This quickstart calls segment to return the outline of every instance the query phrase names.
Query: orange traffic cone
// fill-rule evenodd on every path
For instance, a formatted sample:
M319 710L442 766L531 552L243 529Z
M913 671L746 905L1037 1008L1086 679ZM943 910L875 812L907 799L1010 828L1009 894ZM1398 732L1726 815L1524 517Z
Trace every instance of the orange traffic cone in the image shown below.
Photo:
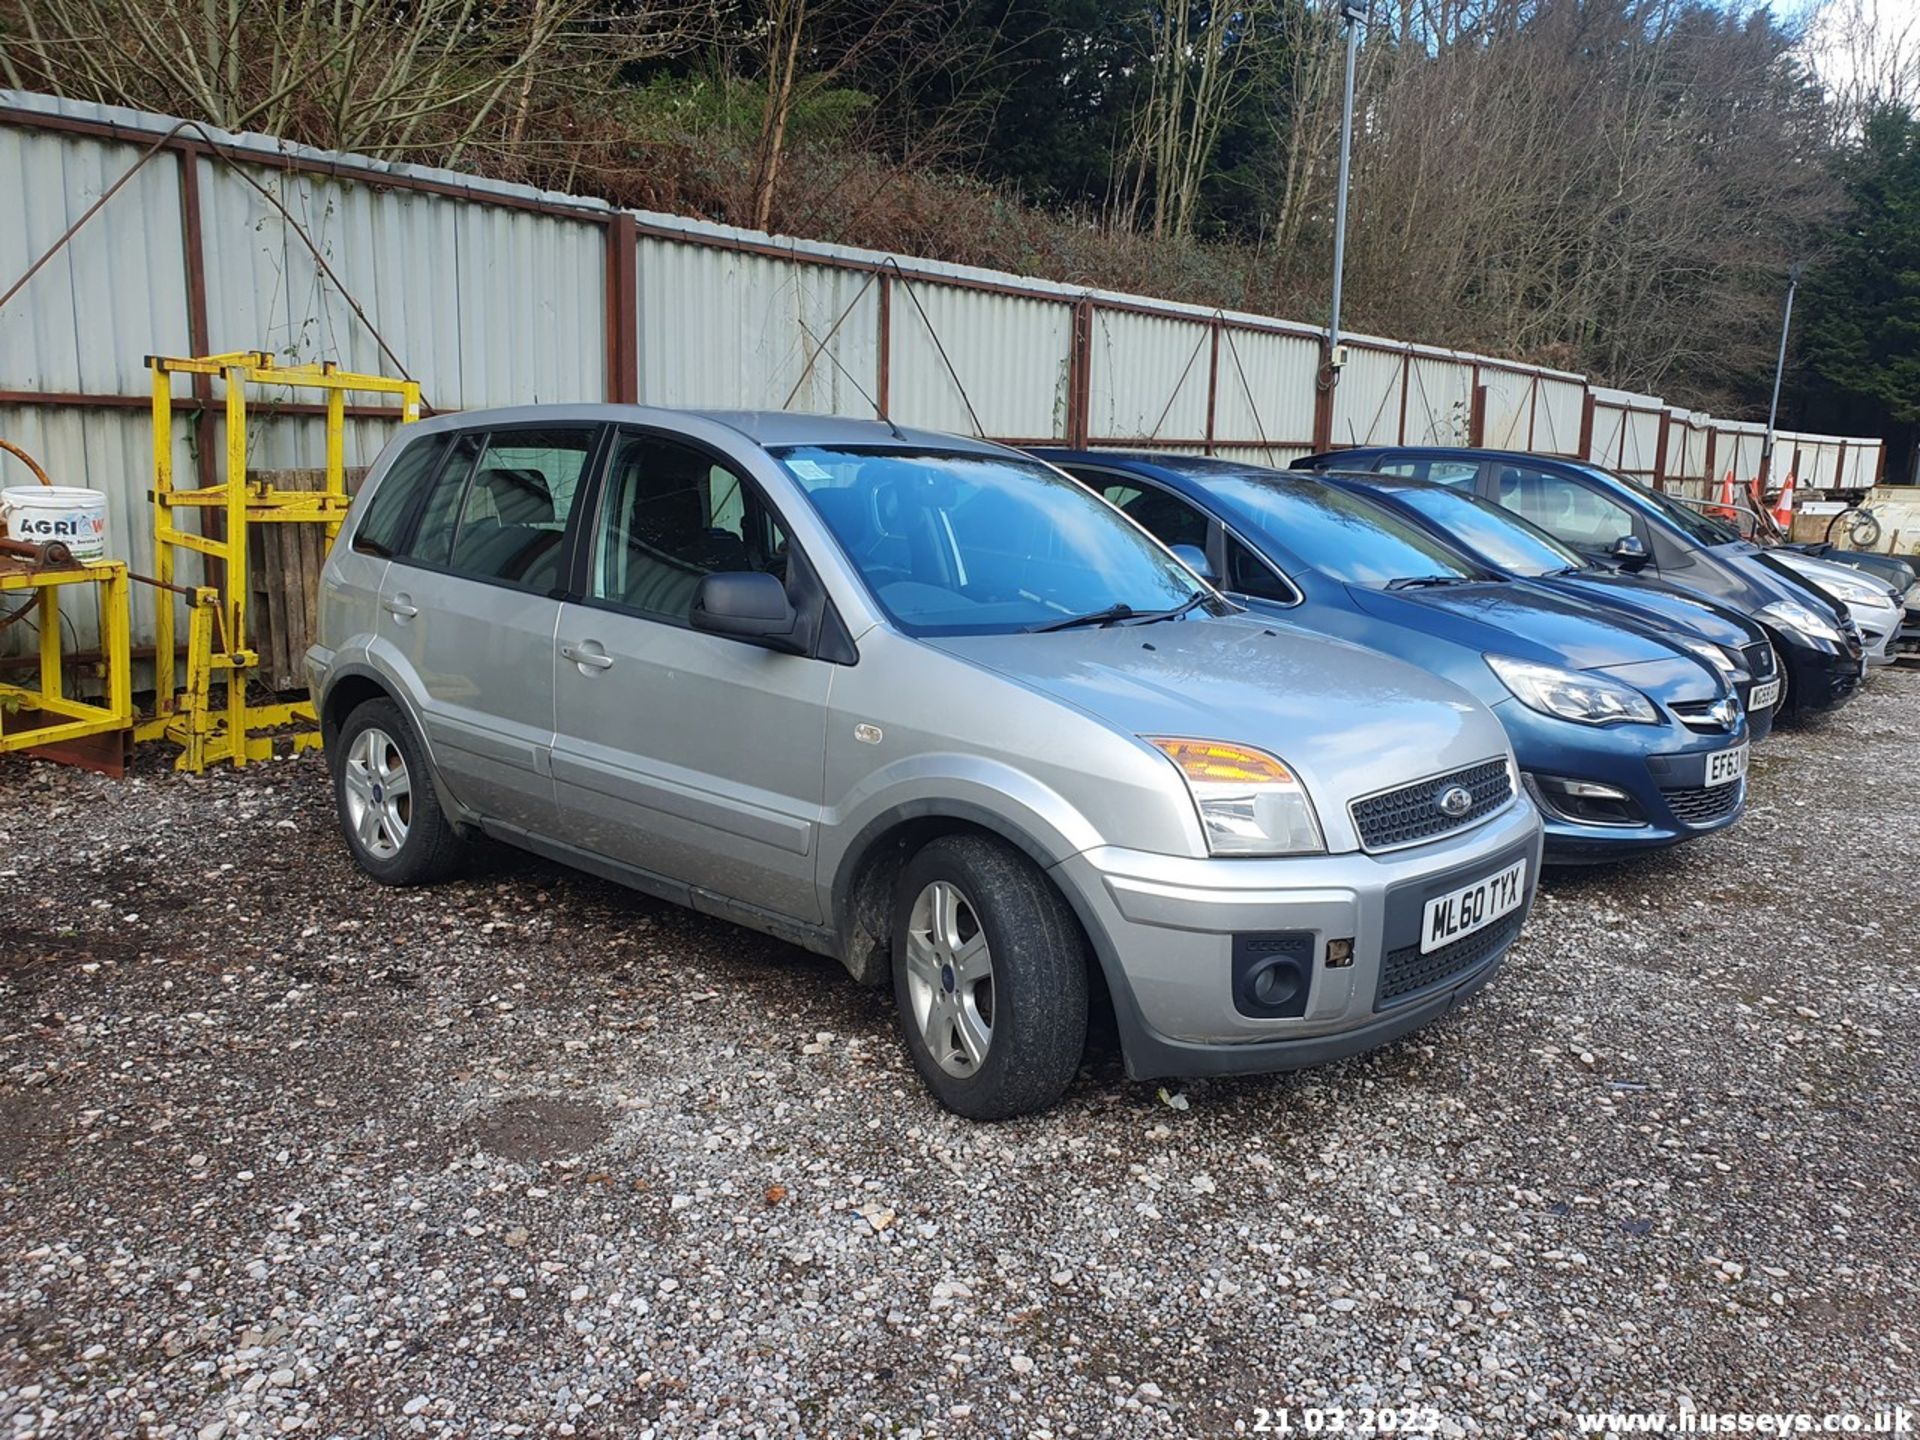
M1710 511L1729 519L1736 518L1734 479L1732 469L1728 468L1721 483L1718 505Z
M1773 510L1773 518L1782 531L1790 537L1792 529L1794 508L1794 496L1796 477L1790 472L1783 485Z

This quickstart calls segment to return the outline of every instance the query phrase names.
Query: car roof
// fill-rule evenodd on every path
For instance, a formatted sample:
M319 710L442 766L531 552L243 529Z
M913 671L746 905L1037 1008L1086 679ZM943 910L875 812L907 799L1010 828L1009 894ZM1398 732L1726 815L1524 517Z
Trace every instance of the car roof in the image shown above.
M765 448L810 445L895 449L928 449L1008 455L1010 450L993 442L930 430L896 426L882 420L784 411L678 409L606 402L580 402L527 405L447 412L426 423L436 429L460 429L509 424L643 424L670 428L689 419L724 426Z
M1327 461L1341 455L1376 455L1389 453L1428 457L1452 457L1569 466L1588 466L1595 463L1582 457L1493 448L1427 445L1379 444L1320 452L1304 458L1301 463Z

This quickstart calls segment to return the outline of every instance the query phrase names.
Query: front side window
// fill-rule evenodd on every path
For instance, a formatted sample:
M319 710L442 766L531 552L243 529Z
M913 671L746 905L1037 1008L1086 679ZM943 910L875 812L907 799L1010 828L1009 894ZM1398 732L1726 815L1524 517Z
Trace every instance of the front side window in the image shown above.
M1440 581L1488 578L1479 566L1457 550L1368 499L1309 480L1297 480L1279 475L1246 476L1227 474L1212 481L1213 487L1248 523L1311 566L1346 583L1380 588L1410 581Z
M1080 484L1037 462L988 454L792 447L773 454L803 490L892 622L912 634L1012 633L1113 610L1116 618L1174 610L1205 594L1185 569Z
M764 571L785 579L788 537L757 494L736 473L691 447L657 436L628 433L617 441L609 467L605 500L594 545L591 596L661 620L687 624L696 589L707 574L728 571Z
M354 536L353 548L377 556L393 556L402 544L420 494L433 475L436 464L444 450L444 435L429 435L405 444L385 473L368 502L365 515Z
M1193 505L1154 486L1097 475L1082 476L1110 502L1167 546L1186 544L1205 551L1209 525L1207 517Z
M1586 559L1513 511L1505 510L1474 496L1446 489L1410 489L1396 492L1396 498L1431 522L1439 531L1460 541L1465 547L1510 572L1534 577L1586 566Z
M1587 549L1604 549L1634 530L1634 517L1628 509L1592 489L1588 485L1555 473L1517 466L1502 466L1496 475L1498 501L1569 545Z
M1708 514L1630 477L1596 467L1589 467L1610 480L1623 484L1641 496L1678 528L1701 544L1710 546L1736 542L1743 538L1736 525L1720 517Z

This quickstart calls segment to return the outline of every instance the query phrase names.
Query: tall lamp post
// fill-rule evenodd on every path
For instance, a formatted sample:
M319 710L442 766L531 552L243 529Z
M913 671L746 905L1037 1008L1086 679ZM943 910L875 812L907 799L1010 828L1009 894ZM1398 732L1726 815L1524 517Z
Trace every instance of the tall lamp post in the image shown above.
M1795 262L1789 268L1789 286L1785 301L1782 327L1776 360L1776 366L1760 465L1760 482L1763 488L1770 479L1778 404L1796 291L1805 265L1801 262Z
M1344 97L1338 169L1331 308L1328 344L1329 382L1336 382L1346 358L1340 340L1344 265L1357 54L1361 27L1369 18L1371 0L1341 0L1340 11L1346 25L1346 41Z

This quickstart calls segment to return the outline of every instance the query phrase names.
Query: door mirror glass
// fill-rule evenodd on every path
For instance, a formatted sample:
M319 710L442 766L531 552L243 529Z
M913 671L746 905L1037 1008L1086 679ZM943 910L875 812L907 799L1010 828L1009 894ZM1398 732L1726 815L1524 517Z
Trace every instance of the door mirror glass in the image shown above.
M800 622L783 583L771 573L751 571L711 572L699 582L692 601L690 620L692 628L795 653L805 649L797 637Z
M1175 557L1201 578L1211 584L1217 584L1218 578L1211 563L1203 549L1196 545L1187 543L1180 543L1170 547Z

